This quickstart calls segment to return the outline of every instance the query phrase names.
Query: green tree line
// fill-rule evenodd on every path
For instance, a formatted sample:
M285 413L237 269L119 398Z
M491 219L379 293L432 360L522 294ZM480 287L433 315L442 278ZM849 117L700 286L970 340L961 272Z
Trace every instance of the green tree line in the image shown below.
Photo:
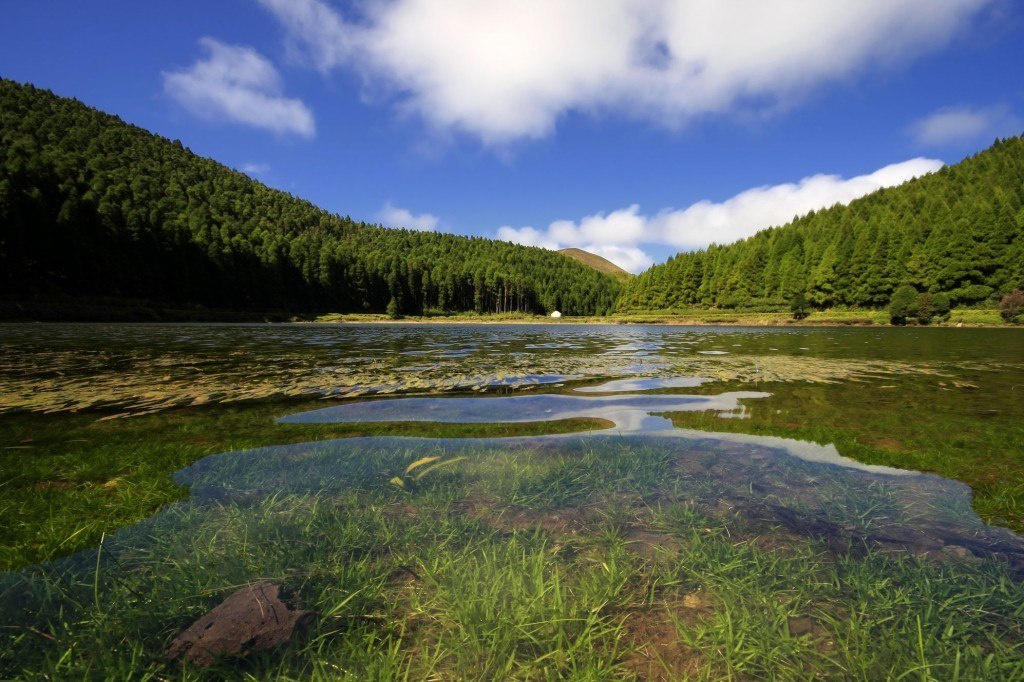
M679 254L633 279L625 287L618 306L620 310L659 310L690 307L745 308L780 308L805 304L820 309L838 306L885 307L902 285L955 306L993 302L1024 283L1024 140L1018 137L996 141L992 147L963 161L897 187L884 189L850 203L818 211L729 245L713 245L704 250Z
M556 252L491 240L379 227L332 214L188 150L178 141L169 140L46 90L0 78L0 292L11 298L44 295L127 298L240 310L353 311L420 313L424 311L543 312L558 309L570 315L607 314L615 309L620 283Z

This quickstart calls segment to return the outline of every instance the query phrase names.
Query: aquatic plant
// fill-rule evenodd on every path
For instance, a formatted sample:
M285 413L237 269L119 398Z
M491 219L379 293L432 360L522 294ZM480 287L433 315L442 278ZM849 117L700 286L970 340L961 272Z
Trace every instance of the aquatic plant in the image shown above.
M434 471L457 463L466 459L465 457L457 457L445 459L439 456L427 456L416 460L408 465L402 475L390 478L390 483L401 489L409 491L414 490L417 483L427 475Z

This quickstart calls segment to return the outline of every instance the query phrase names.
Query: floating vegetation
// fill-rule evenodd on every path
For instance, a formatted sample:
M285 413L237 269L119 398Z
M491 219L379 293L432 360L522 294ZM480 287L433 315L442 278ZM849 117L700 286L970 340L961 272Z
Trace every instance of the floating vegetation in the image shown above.
M278 325L274 326L8 325L0 329L0 413L17 410L48 412L102 410L104 419L151 413L171 408L296 396L342 398L375 395L499 390L522 391L572 379L644 376L668 379L699 376L713 381L764 382L792 381L821 383L902 374L943 374L938 365L920 362L759 352L703 356L697 348L708 332L693 333L618 327L601 337L586 328L563 327L558 342L551 342L550 332L505 326L441 327Z

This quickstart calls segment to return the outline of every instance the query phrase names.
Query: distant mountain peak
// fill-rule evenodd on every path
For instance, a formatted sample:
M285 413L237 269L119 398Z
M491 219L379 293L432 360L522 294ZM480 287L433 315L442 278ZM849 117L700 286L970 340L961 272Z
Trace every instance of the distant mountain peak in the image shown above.
M608 260L600 256L578 248L566 248L558 250L559 252L599 272L610 275L620 280L626 280L632 277L630 273Z

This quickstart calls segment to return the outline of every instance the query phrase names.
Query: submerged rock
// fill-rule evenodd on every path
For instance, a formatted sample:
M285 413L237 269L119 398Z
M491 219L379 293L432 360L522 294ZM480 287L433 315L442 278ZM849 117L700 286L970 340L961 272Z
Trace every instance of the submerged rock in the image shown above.
M306 628L314 618L314 612L298 609L282 600L283 590L279 585L261 582L243 588L233 593L221 603L182 632L172 641L165 654L172 660L180 659L199 667L206 667L223 657L241 657L276 647L289 641L297 632Z

